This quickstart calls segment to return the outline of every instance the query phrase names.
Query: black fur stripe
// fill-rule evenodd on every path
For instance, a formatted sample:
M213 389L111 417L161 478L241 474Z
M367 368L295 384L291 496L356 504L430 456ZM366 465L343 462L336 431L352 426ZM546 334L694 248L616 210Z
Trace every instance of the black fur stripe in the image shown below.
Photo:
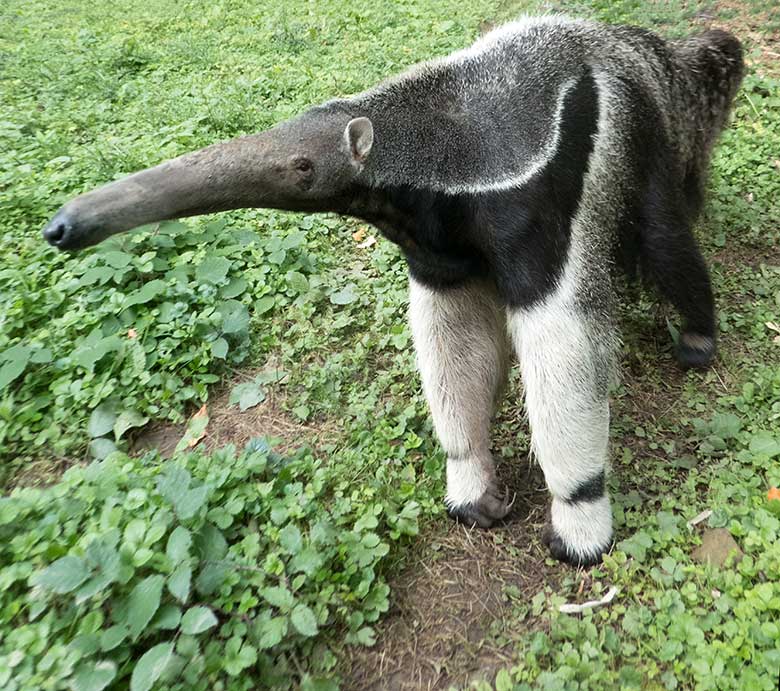
M605 473L602 471L579 484L566 501L571 504L575 503L596 501L604 496L605 492Z

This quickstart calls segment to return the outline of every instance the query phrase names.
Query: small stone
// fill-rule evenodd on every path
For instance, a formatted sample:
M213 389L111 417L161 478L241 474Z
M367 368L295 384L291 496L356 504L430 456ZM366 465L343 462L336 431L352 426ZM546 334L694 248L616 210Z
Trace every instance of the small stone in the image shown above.
M724 528L718 528L706 531L702 537L702 544L693 551L692 558L699 563L708 563L714 566L722 566L733 553L735 555L732 564L735 564L741 560L744 554L728 530Z

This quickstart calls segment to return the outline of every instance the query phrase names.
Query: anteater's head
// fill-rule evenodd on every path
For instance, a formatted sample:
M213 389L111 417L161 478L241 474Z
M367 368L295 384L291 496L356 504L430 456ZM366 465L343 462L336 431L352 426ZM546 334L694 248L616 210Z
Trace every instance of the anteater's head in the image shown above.
M152 222L238 208L274 208L295 211L338 211L347 206L355 184L372 149L373 127L370 119L347 112L342 106L325 104L262 133L214 145L142 171L72 199L59 210L43 231L43 237L60 250L74 250L96 244L111 235Z

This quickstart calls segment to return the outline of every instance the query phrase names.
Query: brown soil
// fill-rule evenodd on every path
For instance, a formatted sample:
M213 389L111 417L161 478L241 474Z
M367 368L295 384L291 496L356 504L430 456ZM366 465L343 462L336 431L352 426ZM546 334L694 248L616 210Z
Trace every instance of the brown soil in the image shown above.
M376 689L384 691L401 691L415 689L446 689L452 685L463 686L479 679L492 682L497 671L511 662L513 643L504 636L512 629L504 623L510 617L517 622L533 597L547 586L556 586L561 570L545 563L546 553L538 537L546 516L547 497L542 476L537 467L521 461L513 464L515 477L506 477L507 465L502 480L516 493L515 508L509 520L490 531L470 529L450 521L438 522L418 538L418 547L409 549L411 556L400 575L392 581L391 611L377 626L378 642L373 648L355 647L344 658L349 669L342 669L345 690ZM532 619L527 622L528 630L539 626L539 621Z
M232 443L239 451L250 440L257 437L267 437L273 440L273 448L282 454L307 444L316 448L334 436L336 425L331 421L301 422L286 407L287 394L284 384L268 384L266 400L244 411L237 406L229 403L230 393L234 385L254 379L259 370L240 371L231 379L210 393L207 408L209 419L205 435L195 447L209 451ZM144 428L131 441L131 452L137 453L156 448L163 457L170 457L186 430L187 423L175 424L157 423Z

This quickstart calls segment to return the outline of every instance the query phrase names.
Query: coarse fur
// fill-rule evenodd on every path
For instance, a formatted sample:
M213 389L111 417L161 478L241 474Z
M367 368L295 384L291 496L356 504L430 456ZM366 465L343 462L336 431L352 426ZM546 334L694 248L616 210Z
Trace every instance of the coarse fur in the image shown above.
M707 366L716 354L715 315L708 271L690 230L701 207L709 158L743 74L740 42L722 30L678 41L667 41L646 30L552 16L522 19L495 30L465 50L422 64L357 96L329 101L264 133L209 147L97 189L64 205L43 233L60 249L78 249L145 222L246 206L344 213L372 222L404 251L410 274L410 322L425 392L437 434L447 454L447 510L468 525L489 526L506 515L511 505L499 488L490 448L490 417L506 380L510 348L520 361L534 455L540 463L553 499L544 540L555 557L580 565L596 562L612 541L611 512L605 485L609 451L609 384L614 372L618 339L614 321L614 266L622 266L631 278L640 270L679 311L683 320L676 355L682 367Z

